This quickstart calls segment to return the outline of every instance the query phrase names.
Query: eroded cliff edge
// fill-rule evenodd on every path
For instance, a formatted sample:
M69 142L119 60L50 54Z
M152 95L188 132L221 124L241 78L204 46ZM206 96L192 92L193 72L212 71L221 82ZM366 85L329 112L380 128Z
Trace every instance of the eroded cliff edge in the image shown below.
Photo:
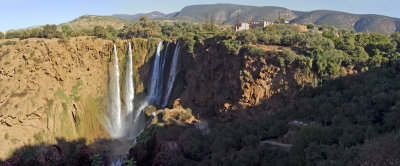
M124 73L125 62L129 41L133 42L134 60L134 76L136 93L144 93L147 75L139 73L146 73L151 69L147 63L154 53L157 40L140 39L111 41L89 37L77 37L66 40L62 39L45 39L7 40L1 41L5 43L0 49L0 128L1 142L0 158L4 159L12 154L15 150L24 146L43 144L57 144L60 140L71 141L82 139L88 144L98 140L107 140L109 136L102 125L107 103L107 89L110 59L110 55L112 55L113 43L116 43L122 73Z

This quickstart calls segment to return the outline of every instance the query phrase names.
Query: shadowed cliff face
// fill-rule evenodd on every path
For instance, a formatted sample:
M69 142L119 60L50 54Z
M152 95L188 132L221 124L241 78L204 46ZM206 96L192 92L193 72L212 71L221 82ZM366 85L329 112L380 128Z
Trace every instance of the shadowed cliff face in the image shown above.
M259 46L249 47L245 46L236 54L231 52L223 44L218 44L213 41L205 41L204 44L196 45L193 54L187 53L184 47L180 60L181 72L175 83L170 107L177 108L191 108L195 117L202 122L193 125L187 124L169 125L162 127L155 126L155 131L151 131L146 142L140 143L130 151L130 157L135 157L139 165L177 165L190 163L189 158L200 162L199 156L207 155L220 144L224 141L206 142L218 136L224 137L223 134L210 133L216 126L235 123L251 124L256 127L257 119L265 118L283 111L288 105L294 105L294 99L303 85L311 84L314 75L295 64L286 64L283 69L279 59L283 48L275 46ZM242 136L238 135L233 138L241 140ZM225 131L232 134L237 131ZM183 92L176 89L184 89ZM240 130L239 126L234 130Z
M201 115L203 114L213 116L217 114L220 119L224 121L240 118L252 118L245 115L258 115L262 114L267 115L274 113L280 112L283 107L291 103L286 102L284 98L289 99L294 97L298 90L298 85L311 82L312 74L308 75L301 74L302 69L293 65L287 65L285 69L281 67L278 58L282 48L277 47L273 52L270 48L264 48L260 47L261 54L254 54L247 48L242 48L238 54L230 53L223 45L210 42L203 45L198 45L192 55L183 55L182 62L183 67L186 71L185 81L187 85L185 91L180 95L182 105L187 108L191 108Z

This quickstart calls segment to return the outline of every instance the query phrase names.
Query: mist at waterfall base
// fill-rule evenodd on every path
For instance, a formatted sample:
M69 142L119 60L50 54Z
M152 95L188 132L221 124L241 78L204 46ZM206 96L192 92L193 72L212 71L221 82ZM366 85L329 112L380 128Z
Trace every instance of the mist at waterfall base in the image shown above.
M121 165L123 159L118 154L127 153L136 140L136 137L143 131L146 126L146 119L143 110L150 104L155 104L162 108L166 106L172 90L175 78L179 70L177 66L180 47L178 43L175 49L170 66L166 65L169 43L167 45L165 49L162 41L158 43L154 59L153 69L151 77L151 82L148 90L149 94L145 99L135 106L134 100L135 98L135 92L133 80L132 51L131 44L129 41L129 51L127 57L123 87L124 93L124 102L121 102L120 75L116 45L114 43L114 58L109 71L108 100L109 98L105 123L104 125L113 140L118 140L121 142L113 148L116 152L113 161L110 165ZM166 84L164 87L164 75L170 76L166 80ZM169 72L165 70L167 66L170 68ZM122 108L126 108L123 111Z

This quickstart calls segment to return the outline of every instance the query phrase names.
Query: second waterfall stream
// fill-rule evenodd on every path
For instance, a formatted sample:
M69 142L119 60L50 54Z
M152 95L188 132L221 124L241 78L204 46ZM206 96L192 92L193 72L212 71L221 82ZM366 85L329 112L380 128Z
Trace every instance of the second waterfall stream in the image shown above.
M124 78L120 78L120 73L117 49L116 45L114 44L113 62L110 65L109 72L108 99L108 107L106 117L105 126L112 139L119 140L125 142L135 142L137 136L143 131L146 126L146 119L143 113L144 109L150 104L154 104L162 108L166 107L171 94L176 77L179 71L178 61L180 50L180 46L176 45L174 52L172 56L168 56L168 52L169 42L164 50L163 40L158 43L156 52L154 56L154 61L151 76L151 81L147 91L148 91L148 95L141 101L135 97L132 49L131 43L129 41L129 47L126 59L126 62ZM123 161L121 157L116 157L113 161L111 165L121 165L122 161ZM121 96L120 87L120 79L124 80L123 85L123 96ZM119 152L122 156L125 152ZM169 72L165 70L169 68Z

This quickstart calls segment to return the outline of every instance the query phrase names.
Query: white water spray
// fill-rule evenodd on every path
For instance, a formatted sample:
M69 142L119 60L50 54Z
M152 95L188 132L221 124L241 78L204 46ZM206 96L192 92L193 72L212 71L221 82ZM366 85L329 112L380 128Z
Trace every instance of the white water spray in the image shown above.
M169 98L170 95L173 87L176 76L179 70L177 68L178 59L180 51L180 47L178 43L175 49L171 66L170 73L168 81L167 89L166 94L164 98L164 101L162 107L165 107L167 105Z
M110 80L109 91L109 100L108 111L109 115L106 118L106 128L112 138L118 138L122 136L123 132L122 122L121 115L121 101L120 97L119 76L119 68L118 61L117 52L115 44L114 45L114 60L113 65L110 70L110 74L109 74L111 78Z
M131 44L129 41L129 54L127 62L126 71L126 76L125 81L126 79L125 85L126 83L125 92L126 109L126 113L128 117L133 111L134 109L134 102L133 104L134 98L134 89L133 80L132 61L132 55Z

